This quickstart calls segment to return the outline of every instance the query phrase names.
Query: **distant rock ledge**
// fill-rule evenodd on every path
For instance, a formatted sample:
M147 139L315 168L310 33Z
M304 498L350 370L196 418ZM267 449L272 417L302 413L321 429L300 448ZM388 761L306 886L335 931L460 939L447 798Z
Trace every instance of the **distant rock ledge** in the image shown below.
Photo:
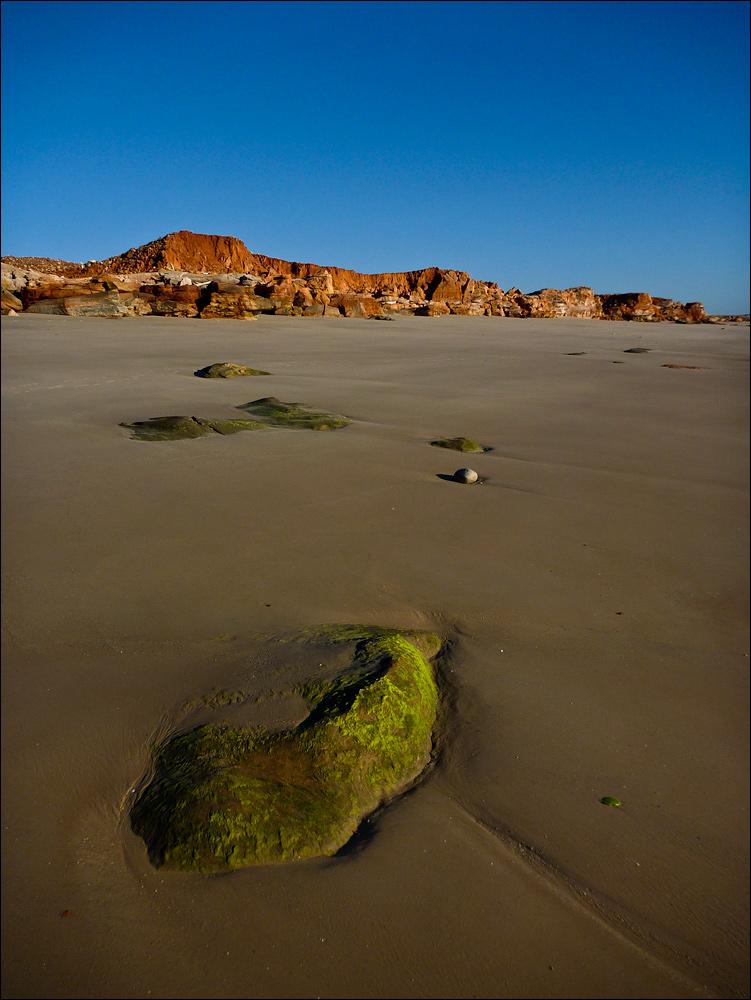
M77 316L160 316L164 317L254 319L263 313L283 316L385 318L400 314L428 316L451 315L551 318L567 317L648 322L669 321L684 323L723 322L748 318L707 316L701 303L684 304L642 293L599 295L586 286L564 290L544 289L525 294L515 287L505 292L495 283L473 280L467 272L430 268L416 271L365 275L346 269L287 261L250 252L240 239L180 231L108 259L80 264L45 258L2 257L2 314L31 313Z

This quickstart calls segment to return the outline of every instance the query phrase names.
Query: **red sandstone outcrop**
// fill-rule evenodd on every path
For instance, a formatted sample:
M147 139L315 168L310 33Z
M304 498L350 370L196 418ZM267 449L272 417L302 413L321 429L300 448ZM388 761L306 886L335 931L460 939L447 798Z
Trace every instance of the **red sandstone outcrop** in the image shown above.
M655 315L655 308L650 296L645 293L625 293L601 296L602 309L605 316L610 319L625 319L635 321L652 321Z
M603 318L614 320L625 320L647 322L655 322L668 321L682 323L700 323L708 321L702 303L695 302L684 305L665 298L651 297L645 293L620 293L622 294L596 296L601 303Z
M84 267L84 274L95 274L97 267L120 273L139 273L163 270L173 270L199 272L214 274L253 271L256 258L245 246L241 240L231 237L197 234L187 231L173 233L100 263L91 262Z
M207 287L207 298L201 308L201 318L207 319L214 318L249 319L256 319L262 311L274 311L274 307L270 301L254 294L253 290L247 286L233 285L226 283L213 282Z
M602 317L602 309L597 297L591 288L582 286L565 290L559 290L547 288L524 295L517 293L513 299L519 307L522 316L547 318L574 317L598 319Z
M500 316L548 318L568 317L694 323L708 321L701 303L682 304L641 293L598 295L585 286L565 290L543 289L525 294L515 287L504 293L496 283L474 280L465 272L432 267L410 272L363 274L342 268L288 261L250 252L240 239L179 231L100 262L81 264L43 258L3 257L3 312L18 311L19 301L25 311L85 315L152 315L211 318L253 318L262 312L288 316L336 316L386 318L394 314Z

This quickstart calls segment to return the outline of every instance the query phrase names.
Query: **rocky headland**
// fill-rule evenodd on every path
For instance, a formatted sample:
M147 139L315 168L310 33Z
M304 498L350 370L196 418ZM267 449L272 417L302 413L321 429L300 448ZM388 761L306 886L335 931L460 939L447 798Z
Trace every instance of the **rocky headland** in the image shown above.
M388 319L398 314L429 316L452 315L551 318L569 317L646 322L710 323L748 318L708 316L701 302L681 303L640 292L598 294L586 286L560 290L546 288L524 294L516 287L504 292L496 283L475 280L466 272L433 267L407 272L365 274L337 267L287 261L251 252L239 238L179 231L105 260L74 263L46 258L6 256L2 258L2 314L35 313L78 316L161 316L165 317L255 319L261 314L310 317L325 316Z

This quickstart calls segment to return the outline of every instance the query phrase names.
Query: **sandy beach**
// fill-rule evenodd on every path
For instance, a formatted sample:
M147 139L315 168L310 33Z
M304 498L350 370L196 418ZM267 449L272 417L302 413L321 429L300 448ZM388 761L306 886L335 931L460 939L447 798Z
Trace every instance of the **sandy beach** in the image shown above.
M104 319L22 315L3 319L3 996L7 998L671 998L748 996L748 327L472 317L398 318L393 322L265 317L258 320ZM345 622L437 631L446 642L440 664L444 703L433 768L415 788L372 819L342 856L205 877L156 871L128 823L128 810L155 737L178 724L184 704L222 686L281 691L302 656L277 639L309 625ZM349 416L350 426L328 433L274 430L171 442L136 442L120 424L170 414L232 419L241 403L271 395ZM271 376L217 380L196 378L194 371L220 361L267 370ZM491 450L469 456L430 446L431 440L462 434ZM294 709L283 696L266 700L263 721L275 725ZM448 478L465 465L484 481L467 487Z

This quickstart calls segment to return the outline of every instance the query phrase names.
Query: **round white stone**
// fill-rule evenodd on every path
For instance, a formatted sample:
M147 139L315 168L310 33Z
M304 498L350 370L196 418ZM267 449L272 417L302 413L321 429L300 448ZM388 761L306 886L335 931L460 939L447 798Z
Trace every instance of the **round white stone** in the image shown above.
M454 479L459 482L466 484L476 483L478 479L478 475L475 471L468 468L464 468L457 470L454 474Z

